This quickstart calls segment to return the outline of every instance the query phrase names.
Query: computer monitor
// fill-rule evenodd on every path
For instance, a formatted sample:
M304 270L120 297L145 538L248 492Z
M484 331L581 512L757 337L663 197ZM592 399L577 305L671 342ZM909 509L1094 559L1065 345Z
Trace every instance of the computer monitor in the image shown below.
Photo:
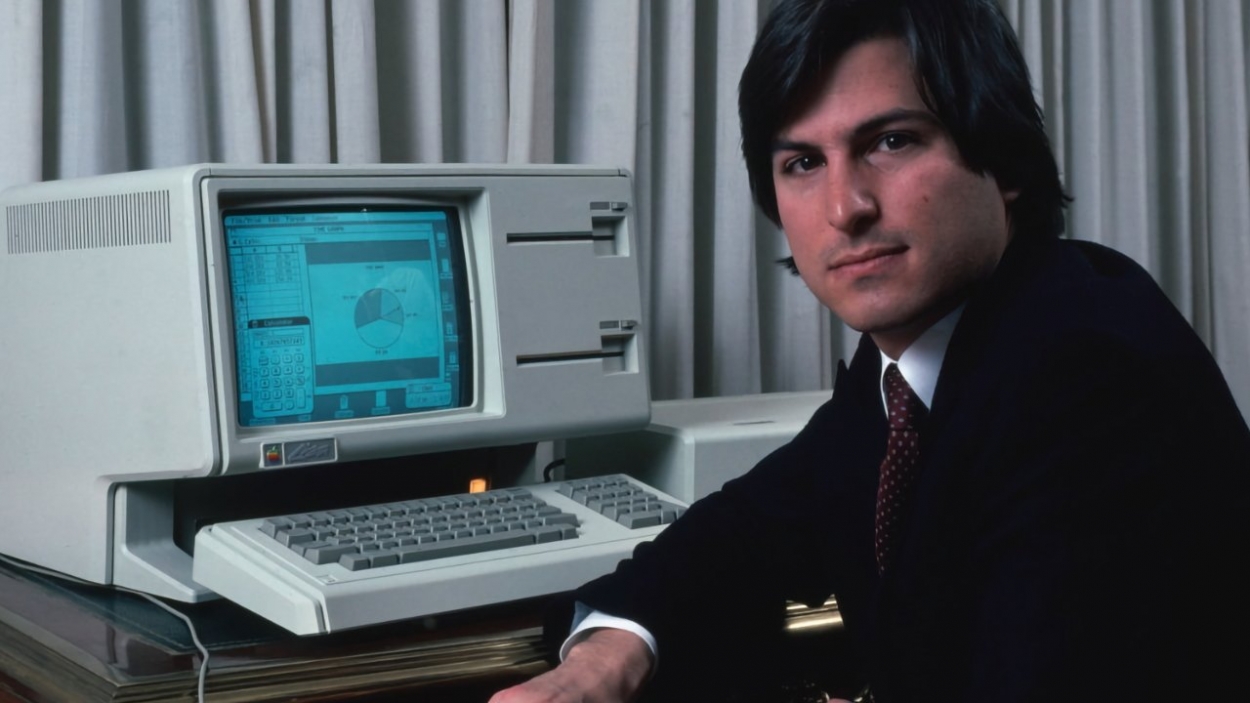
M225 346L228 413L233 412L235 441L273 436L260 444L260 466L271 467L324 462L338 457L333 436L286 445L279 437L285 430L339 424L384 426L399 416L437 416L475 407L475 348L484 330L474 328L469 266L458 207L448 201L360 197L337 203L318 194L276 202L265 199L237 206L228 201L219 208L225 287L229 292L230 338Z
M620 169L582 166L391 165L333 166L208 164L27 185L0 194L0 447L0 552L102 583L116 583L185 599L199 597L189 578L190 560L166 538L170 482L282 470L290 490L298 490L300 470L388 458L601 433L645 426L649 416L630 177Z
M399 415L465 407L473 403L472 338L460 332L471 330L466 261L455 207L408 204L338 206L298 204L224 210L222 216L233 323L237 419L241 427L312 423L381 415Z

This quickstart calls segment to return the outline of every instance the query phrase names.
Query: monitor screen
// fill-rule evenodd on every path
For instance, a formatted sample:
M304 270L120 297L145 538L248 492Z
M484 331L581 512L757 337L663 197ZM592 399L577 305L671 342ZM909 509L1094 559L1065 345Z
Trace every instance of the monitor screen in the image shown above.
M466 264L456 208L430 205L340 206L296 205L228 209L222 212L233 314L234 349L237 367L237 420L242 428L419 413L461 407L472 404L471 342Z

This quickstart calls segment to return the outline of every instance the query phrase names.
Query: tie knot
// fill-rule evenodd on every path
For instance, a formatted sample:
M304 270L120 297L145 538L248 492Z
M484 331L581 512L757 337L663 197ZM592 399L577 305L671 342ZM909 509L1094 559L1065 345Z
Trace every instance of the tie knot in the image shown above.
M927 409L903 377L896 364L891 363L887 368L884 375L884 386L889 422L892 429L916 429L927 413Z

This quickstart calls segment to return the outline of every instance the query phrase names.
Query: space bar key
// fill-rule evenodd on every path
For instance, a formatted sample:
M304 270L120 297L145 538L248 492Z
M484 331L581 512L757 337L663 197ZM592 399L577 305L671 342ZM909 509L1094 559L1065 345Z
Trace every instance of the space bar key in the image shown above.
M510 532L475 536L440 542L434 542L397 548L393 550L403 564L461 555L485 552L501 549L535 544L535 535L523 532Z

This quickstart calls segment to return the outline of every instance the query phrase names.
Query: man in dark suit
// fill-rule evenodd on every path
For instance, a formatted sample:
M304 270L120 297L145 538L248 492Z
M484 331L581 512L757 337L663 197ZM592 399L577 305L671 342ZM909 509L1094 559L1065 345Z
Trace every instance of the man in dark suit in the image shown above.
M682 667L731 655L746 634L764 631L787 599L816 603L835 593L877 702L1153 701L1227 700L1233 693L1247 621L1244 612L1250 434L1210 354L1144 271L1108 248L1059 239L1065 197L1014 35L992 0L783 0L765 24L739 86L743 147L757 203L786 233L797 272L820 300L864 336L850 366L840 366L833 397L794 441L701 502L613 573L578 590L579 623L556 670L497 695L496 702L630 700L658 665Z

